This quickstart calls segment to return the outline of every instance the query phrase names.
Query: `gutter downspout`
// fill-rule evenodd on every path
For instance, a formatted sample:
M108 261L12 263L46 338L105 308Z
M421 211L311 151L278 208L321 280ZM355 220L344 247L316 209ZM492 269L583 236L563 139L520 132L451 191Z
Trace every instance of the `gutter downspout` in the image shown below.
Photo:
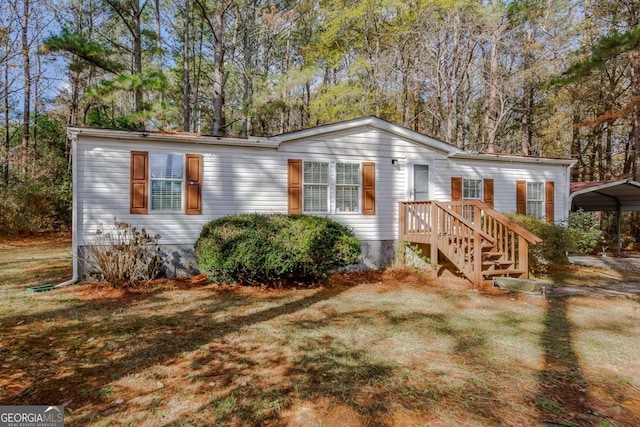
M78 281L78 248L77 223L78 225L77 216L77 175L78 173L76 165L77 141L77 133L71 133L70 131L69 135L71 139L72 185L72 277L71 279L58 284L53 287L55 289L61 288L65 286L73 284Z

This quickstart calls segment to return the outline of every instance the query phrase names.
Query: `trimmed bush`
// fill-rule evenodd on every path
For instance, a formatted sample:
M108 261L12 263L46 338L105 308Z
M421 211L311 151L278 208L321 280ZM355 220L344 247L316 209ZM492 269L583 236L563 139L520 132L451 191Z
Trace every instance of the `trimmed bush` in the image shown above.
M547 273L547 264L564 264L568 263L567 253L570 248L569 236L566 227L548 222L542 219L524 215L509 214L508 217L528 230L543 240L540 244L529 246L529 269L532 274L537 275Z
M348 228L328 218L303 215L266 214L238 214L218 218L205 225L195 246L195 252L200 270L209 275L210 280L221 283L232 282L247 285L258 285L279 286L290 283L299 282L309 283L325 280L329 272L354 263L360 253L360 242Z

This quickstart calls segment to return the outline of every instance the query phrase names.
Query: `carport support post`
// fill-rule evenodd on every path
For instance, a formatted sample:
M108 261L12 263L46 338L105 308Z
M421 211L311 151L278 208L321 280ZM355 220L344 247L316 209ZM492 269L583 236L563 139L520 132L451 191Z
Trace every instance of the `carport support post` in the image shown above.
M621 209L620 204L618 204L616 212L617 216L616 218L617 222L617 254L620 255L621 251L621 228L622 224L621 217Z

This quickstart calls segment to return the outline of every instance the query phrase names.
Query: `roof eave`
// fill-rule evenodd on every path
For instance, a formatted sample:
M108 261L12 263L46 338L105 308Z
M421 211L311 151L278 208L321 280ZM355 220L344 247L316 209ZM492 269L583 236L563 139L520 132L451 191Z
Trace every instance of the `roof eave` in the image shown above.
M67 131L70 138L76 138L80 136L84 136L103 139L154 142L172 142L213 145L253 147L276 148L281 144L279 140L272 138L264 138L250 137L246 139L241 139L221 137L197 135L171 134L165 134L142 131L129 131L70 127Z
M508 155L503 155L479 153L472 153L464 152L462 153L452 153L447 157L454 159L474 160L483 161L495 161L511 163L521 163L544 164L571 166L575 165L577 161L573 159L559 159L539 157L527 157Z

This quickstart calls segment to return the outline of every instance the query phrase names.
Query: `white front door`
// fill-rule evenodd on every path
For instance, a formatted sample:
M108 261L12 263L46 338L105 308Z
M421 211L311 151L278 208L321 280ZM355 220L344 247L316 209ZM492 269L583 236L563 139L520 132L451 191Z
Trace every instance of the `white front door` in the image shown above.
M424 201L429 200L429 166L424 164L413 164L413 187L412 192L413 196L413 200L418 201Z

